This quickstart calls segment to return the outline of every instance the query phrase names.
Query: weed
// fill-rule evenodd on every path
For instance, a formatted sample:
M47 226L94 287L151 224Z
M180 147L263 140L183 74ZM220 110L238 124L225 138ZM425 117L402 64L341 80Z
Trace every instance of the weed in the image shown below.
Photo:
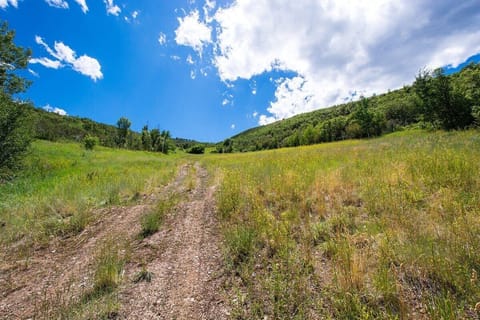
M109 238L101 245L96 256L94 280L94 290L93 294L100 293L104 293L112 292L121 282L123 274L123 268L129 257L129 249L127 243L119 243L118 239Z

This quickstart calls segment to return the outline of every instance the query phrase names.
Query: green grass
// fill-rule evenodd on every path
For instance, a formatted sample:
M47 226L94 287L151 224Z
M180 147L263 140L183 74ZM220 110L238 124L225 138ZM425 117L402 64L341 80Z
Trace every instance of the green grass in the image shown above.
M480 222L480 135L478 131L442 132L405 131L377 139L362 141L347 141L314 146L244 154L206 156L203 161L210 171L223 178L218 194L218 210L225 239L225 260L233 277L241 279L230 289L241 297L235 300L236 318L261 319L266 315L277 319L310 318L312 314L325 318L348 319L401 319L422 307L431 319L456 319L475 313L474 306L480 299L480 283L475 276L480 270Z
M158 231L163 222L165 217L172 209L176 205L178 201L178 197L173 194L166 199L162 199L156 204L154 208L142 216L141 221L141 228L142 228L140 236L141 238L145 238L152 235Z
M137 152L99 147L92 151L85 151L80 144L64 143L54 143L36 140L25 162L25 170L15 181L0 185L0 220L2 227L0 234L0 244L8 244L21 239L29 245L42 243L48 240L50 236L67 236L80 232L94 219L94 209L114 205L134 203L145 193L149 193L157 187L164 185L173 178L181 161L175 156L163 156L155 153Z

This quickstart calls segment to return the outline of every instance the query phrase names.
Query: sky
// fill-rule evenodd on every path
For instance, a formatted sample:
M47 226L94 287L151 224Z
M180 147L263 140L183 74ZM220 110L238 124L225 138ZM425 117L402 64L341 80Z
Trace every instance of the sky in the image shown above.
M290 117L297 114L396 89L412 83L420 69L444 67L449 72L455 72L468 61L480 61L480 2L476 0L412 0L408 1L388 0L218 0L0 0L0 19L8 22L10 28L16 31L15 43L33 50L28 69L21 74L34 83L19 99L32 101L37 107L64 115L85 117L114 126L120 117L127 117L132 123L132 129L139 131L144 125L170 131L172 136L212 142L217 142L250 128Z

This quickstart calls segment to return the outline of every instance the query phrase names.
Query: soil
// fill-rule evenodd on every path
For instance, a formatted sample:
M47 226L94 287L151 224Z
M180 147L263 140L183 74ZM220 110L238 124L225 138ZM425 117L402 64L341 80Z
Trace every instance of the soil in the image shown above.
M197 163L182 166L173 182L150 195L145 195L140 204L99 210L95 214L98 218L79 235L66 239L53 239L47 247L34 250L27 262L10 261L8 255L2 254L0 264L0 319L25 319L42 317L42 306L73 300L93 285L93 264L96 251L101 243L110 237L118 237L130 240L133 244L132 257L125 267L122 284L118 289L119 310L115 317L121 319L227 319L229 314L222 292L223 276L219 234L215 211L215 185L210 186L207 171ZM183 199L167 217L160 231L146 239L139 240L141 216L166 195L172 193L179 194ZM152 276L151 282L134 282L135 275L143 269L148 271ZM184 184L190 172L194 172L195 187L190 189Z

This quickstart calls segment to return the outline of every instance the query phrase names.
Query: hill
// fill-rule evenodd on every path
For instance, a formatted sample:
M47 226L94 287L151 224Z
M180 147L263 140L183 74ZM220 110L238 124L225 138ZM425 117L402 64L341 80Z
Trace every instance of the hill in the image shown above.
M61 115L30 106L30 116L32 120L34 138L43 140L54 141L82 141L85 136L89 135L98 137L100 145L107 147L117 147L116 138L118 134L118 130L116 126L100 123L87 118L83 118L74 116ZM185 150L199 143L198 141L176 137L171 139L171 143L177 148ZM130 130L131 149L141 149L141 133ZM207 142L202 144L208 145Z
M411 126L451 129L468 127L473 124L472 112L479 118L478 107L480 103L480 64L472 63L459 72L451 75L445 75L441 70L420 72L416 80L412 85L386 93L307 113L302 114L267 125L249 129L222 142L217 145L218 152L238 152L264 150L342 140L350 138L359 138L370 137L400 130L406 127ZM449 124L450 119L455 122Z

